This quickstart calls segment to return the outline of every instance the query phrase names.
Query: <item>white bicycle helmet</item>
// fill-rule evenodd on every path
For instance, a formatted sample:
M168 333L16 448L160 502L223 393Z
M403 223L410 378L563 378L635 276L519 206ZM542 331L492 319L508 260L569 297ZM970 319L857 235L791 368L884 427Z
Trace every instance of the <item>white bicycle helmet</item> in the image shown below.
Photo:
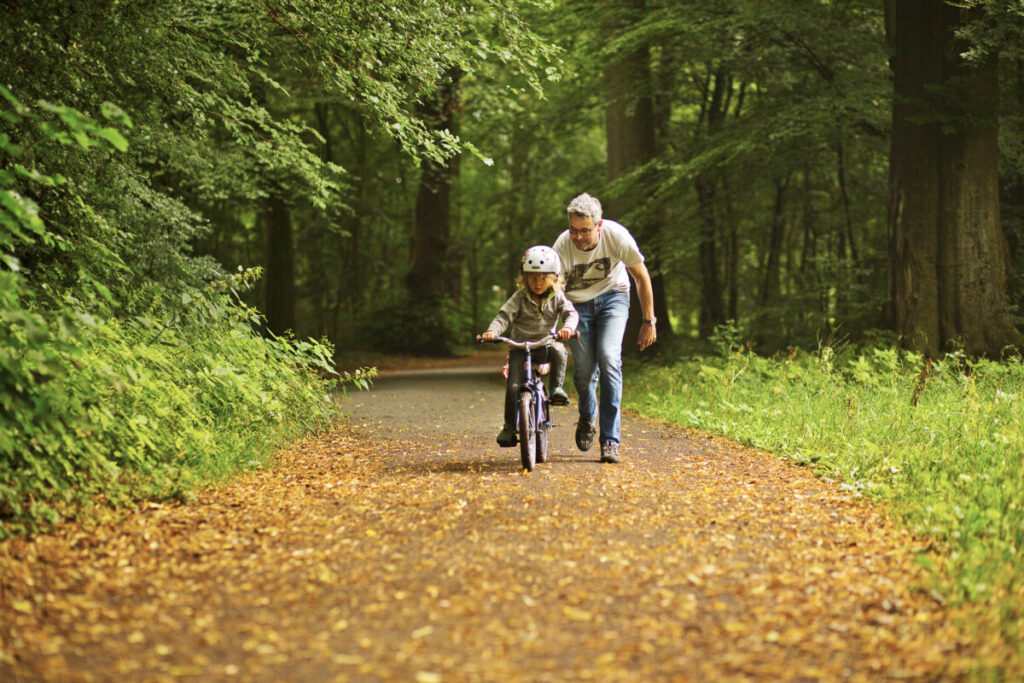
M557 274L561 272L561 268L560 259L557 253L551 247L538 245L528 248L522 258L522 272L527 273L533 272L540 273L553 273Z

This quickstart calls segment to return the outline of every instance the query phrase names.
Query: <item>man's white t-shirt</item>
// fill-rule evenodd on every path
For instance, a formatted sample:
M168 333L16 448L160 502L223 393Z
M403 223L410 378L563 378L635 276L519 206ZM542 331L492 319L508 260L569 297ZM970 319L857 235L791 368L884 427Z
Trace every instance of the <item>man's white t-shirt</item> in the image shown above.
M601 224L599 241L596 247L588 252L577 248L570 238L568 229L560 234L553 246L561 258L563 275L566 281L565 293L569 300L576 303L589 301L609 291L630 291L630 279L627 269L644 262L644 257L640 251L634 238L624 226L605 218Z

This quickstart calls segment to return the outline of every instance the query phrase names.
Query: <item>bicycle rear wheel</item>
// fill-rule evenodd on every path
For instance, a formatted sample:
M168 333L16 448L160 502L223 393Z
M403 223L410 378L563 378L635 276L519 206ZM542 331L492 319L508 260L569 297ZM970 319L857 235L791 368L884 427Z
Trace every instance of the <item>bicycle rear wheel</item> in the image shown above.
M535 435L537 431L536 417L533 395L527 392L519 394L519 438L522 463L523 467L529 471L533 471L536 463L536 450Z

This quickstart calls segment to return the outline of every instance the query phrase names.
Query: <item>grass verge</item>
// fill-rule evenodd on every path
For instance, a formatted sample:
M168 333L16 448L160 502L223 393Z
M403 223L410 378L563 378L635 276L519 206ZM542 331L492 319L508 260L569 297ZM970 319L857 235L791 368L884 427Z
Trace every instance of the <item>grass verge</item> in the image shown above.
M1024 578L1020 551L1024 541L1024 365L1019 358L997 363L951 354L934 363L889 347L839 351L828 346L813 354L799 352L768 359L731 346L717 356L687 358L667 366L644 365L629 371L628 405L646 415L719 434L773 452L795 463L813 467L817 474L854 493L884 501L897 517L923 539L918 561L934 570L935 588L951 602L966 604L972 623L965 625L979 642L978 672L1021 672L1024 655Z

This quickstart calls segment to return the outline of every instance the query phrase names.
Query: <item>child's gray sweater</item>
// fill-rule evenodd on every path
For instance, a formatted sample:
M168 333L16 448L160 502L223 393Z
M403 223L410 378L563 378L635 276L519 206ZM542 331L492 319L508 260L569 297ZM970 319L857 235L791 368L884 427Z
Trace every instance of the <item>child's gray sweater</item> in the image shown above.
M562 291L552 288L539 307L534 301L527 289L519 289L504 303L487 329L500 336L511 324L511 329L507 336L517 341L538 340L547 336L558 323L559 314L563 319L562 326L575 330L577 326L579 317L573 305Z

